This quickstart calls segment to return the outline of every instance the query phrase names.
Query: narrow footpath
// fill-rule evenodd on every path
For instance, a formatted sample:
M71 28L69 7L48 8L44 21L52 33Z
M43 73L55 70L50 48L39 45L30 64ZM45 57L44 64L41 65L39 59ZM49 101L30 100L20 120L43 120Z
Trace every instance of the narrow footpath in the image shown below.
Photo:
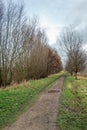
M3 130L59 130L57 126L56 127L56 122L58 111L59 101L59 97L60 97L63 84L64 80L64 77L61 77L54 85L42 93L42 94L35 104L25 113L13 124L9 127L7 127Z

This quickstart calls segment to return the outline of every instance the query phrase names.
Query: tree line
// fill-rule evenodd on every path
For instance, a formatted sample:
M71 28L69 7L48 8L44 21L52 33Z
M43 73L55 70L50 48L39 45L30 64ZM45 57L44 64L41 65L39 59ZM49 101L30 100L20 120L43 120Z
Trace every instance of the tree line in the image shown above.
M62 64L61 59L55 50L54 50L48 46L48 43L47 38L45 32L39 25L38 19L39 18L35 17L31 19L26 17L25 14L24 7L23 5L19 5L12 2L5 6L3 2L0 0L0 86L5 86L12 83L13 82L17 82L19 83L24 80L35 79L42 78L48 76L49 74L56 73L62 70Z

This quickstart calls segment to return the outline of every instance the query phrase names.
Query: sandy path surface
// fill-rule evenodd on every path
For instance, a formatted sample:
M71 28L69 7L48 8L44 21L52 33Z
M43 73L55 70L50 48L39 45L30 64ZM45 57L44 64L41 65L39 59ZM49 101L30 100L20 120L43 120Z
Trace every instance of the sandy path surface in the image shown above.
M56 120L58 112L59 97L60 97L62 87L64 79L64 77L62 77L49 89L45 90L41 96L33 106L25 113L13 124L9 127L8 127L3 130L59 130L56 125Z

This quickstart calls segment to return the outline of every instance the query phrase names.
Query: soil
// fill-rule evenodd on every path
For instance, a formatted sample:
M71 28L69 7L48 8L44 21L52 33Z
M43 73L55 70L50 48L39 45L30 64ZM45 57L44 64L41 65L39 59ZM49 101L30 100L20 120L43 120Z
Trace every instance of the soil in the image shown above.
M56 122L58 111L59 101L59 97L60 97L63 84L64 80L64 77L62 77L50 88L45 90L40 97L32 107L26 112L21 116L20 117L15 123L10 126L5 128L4 130L59 130L59 129L56 124Z

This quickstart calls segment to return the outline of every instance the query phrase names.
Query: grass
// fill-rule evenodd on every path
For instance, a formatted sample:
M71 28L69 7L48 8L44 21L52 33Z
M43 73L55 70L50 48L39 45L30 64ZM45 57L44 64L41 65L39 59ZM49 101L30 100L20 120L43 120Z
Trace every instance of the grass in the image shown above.
M61 98L61 102L58 116L57 122L58 126L60 129L61 130L87 130L87 78L85 77L86 78L82 77L78 77L80 78L77 80L74 79L76 78L68 76L70 77L67 77L64 84L63 91Z
M37 80L31 80L28 82L24 84L19 85L14 87L12 86L11 88L11 86L5 89L0 89L0 130L4 127L9 125L15 121L18 117L20 115L25 111L26 111L26 108L29 108L34 100L36 99L40 92L41 92L50 85L58 79L62 74L63 73L59 73L59 74L49 76L49 77L43 79Z

